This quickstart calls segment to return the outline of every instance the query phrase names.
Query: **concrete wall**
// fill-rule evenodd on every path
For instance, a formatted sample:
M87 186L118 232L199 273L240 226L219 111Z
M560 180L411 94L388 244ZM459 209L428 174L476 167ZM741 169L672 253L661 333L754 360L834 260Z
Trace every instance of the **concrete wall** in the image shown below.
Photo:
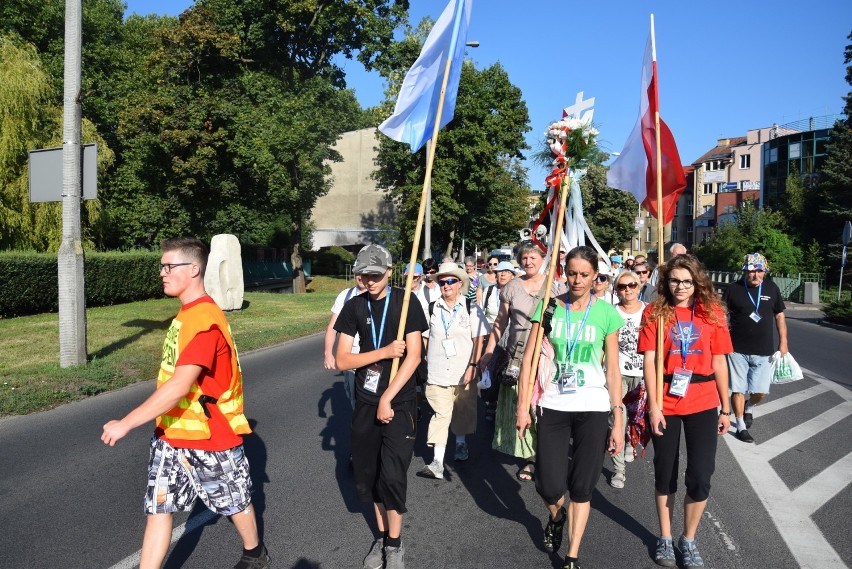
M384 193L376 189L375 181L370 178L374 170L378 144L376 129L371 128L344 133L335 147L343 158L343 162L330 162L333 180L330 192L318 200L312 212L314 229L312 245L315 249L335 245L359 245L381 238L381 234L393 225L397 212L384 198Z

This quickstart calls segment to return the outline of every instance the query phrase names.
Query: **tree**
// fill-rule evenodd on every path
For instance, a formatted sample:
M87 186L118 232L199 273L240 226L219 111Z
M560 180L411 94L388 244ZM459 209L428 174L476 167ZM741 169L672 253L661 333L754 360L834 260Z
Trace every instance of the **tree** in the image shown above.
M837 121L831 131L827 157L822 169L816 195L817 208L819 215L815 217L819 220L815 228L819 241L828 247L831 257L838 265L841 246L839 236L846 221L852 220L852 89L844 98L845 102L844 113L845 119ZM846 81L852 88L852 42L845 47ZM852 33L846 38L852 41Z
M794 273L800 271L802 264L802 251L793 241L786 231L783 215L770 210L757 208L753 201L747 201L738 208L734 221L722 224L708 241L696 247L696 254L710 269L725 270L738 270L744 257L747 253L760 252L767 258L771 269L774 273Z
M605 251L612 249L620 249L623 243L631 238L635 233L634 223L635 213L638 209L638 204L634 196L627 192L608 187L606 178L607 168L599 162L589 165L586 176L579 181L582 194L584 215L594 236Z
M526 172L521 163L522 151L528 149L523 137L530 130L528 112L519 89L511 83L507 74L499 63L479 71L467 60L463 65L454 118L440 133L432 176L432 241L449 253L463 239L482 248L497 246L515 237L528 221ZM381 136L377 163L376 183L398 207L399 251L410 250L425 173L426 147L412 155L408 146ZM420 50L412 48L423 34L424 26L422 22L418 32L404 40L409 49L397 48L396 53L405 55L410 61L400 60L398 69L408 69ZM388 92L389 97L383 106L384 116L390 114L394 97ZM395 74L390 79L398 83L401 74ZM392 73L387 66L382 73Z
M62 146L62 109L53 102L50 80L34 47L15 35L0 35L0 107L8 112L0 113L0 248L7 249L15 248L56 251L60 245L62 225L60 203L30 203L28 187L28 150ZM86 246L93 247L103 229L105 220L101 216L100 200L85 201L82 211L83 225L83 241ZM99 146L98 169L99 186L104 186L107 169L114 159L113 153L90 121L83 120L83 143L96 142Z

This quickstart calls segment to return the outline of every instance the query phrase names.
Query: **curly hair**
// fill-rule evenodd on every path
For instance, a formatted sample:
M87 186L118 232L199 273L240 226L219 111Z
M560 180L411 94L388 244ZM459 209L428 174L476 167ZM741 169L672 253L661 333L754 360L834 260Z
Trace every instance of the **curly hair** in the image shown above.
M694 282L694 288L693 297L696 302L696 314L703 314L709 322L716 324L720 314L724 315L726 311L724 306L715 290L703 264L695 256L688 254L682 254L671 258L665 265L661 266L657 290L658 295L652 304L652 310L649 320L655 320L661 317L665 323L673 321L675 317L673 292L668 283L669 276L674 269L683 269L689 272Z

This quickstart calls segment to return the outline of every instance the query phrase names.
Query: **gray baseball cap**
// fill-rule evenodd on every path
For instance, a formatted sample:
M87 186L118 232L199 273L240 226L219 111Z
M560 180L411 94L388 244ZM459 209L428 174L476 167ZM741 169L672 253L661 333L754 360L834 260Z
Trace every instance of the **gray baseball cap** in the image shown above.
M380 245L374 244L370 244L361 249L358 254L353 269L354 274L373 273L385 273L388 268L392 266L392 257L388 250Z

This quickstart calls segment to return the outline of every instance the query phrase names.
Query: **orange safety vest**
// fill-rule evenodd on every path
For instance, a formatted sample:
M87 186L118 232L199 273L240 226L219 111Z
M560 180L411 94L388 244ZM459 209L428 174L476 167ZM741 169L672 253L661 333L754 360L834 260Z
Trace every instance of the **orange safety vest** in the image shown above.
M222 310L213 302L202 301L186 309L182 309L171 323L163 347L162 359L157 382L157 389L173 376L176 364L182 351L198 333L205 332L216 326L220 330L231 350L231 379L228 387L219 397L215 404L222 413L235 434L249 434L251 430L243 413L243 401L242 378L236 347L233 341L229 324ZM160 416L156 422L157 428L162 430L167 438L190 440L210 439L211 435L207 417L200 399L204 394L196 380L188 394L183 397L174 408Z

